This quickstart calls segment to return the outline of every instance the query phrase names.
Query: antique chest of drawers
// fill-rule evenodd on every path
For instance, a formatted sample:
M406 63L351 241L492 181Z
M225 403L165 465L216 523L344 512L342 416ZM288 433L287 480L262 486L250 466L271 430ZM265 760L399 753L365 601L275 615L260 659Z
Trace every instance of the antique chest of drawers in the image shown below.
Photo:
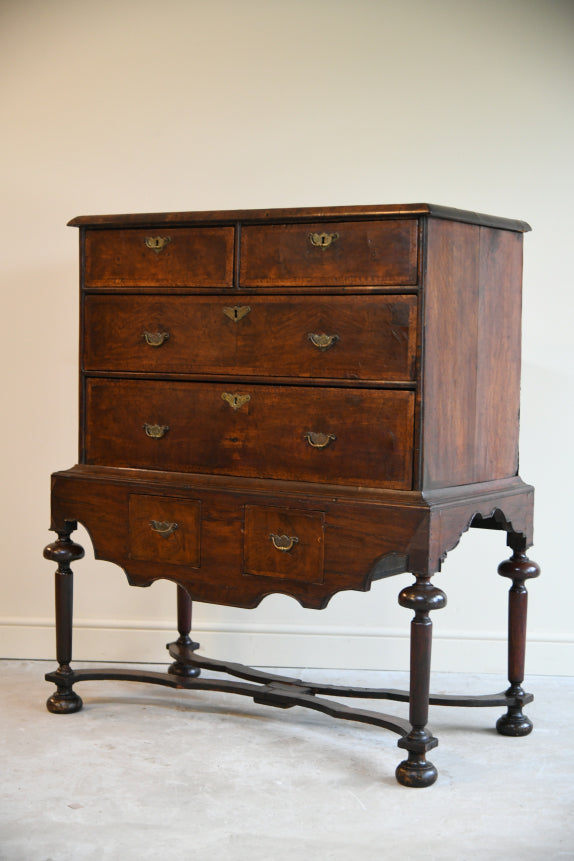
M80 425L79 464L52 477L52 527L60 536L44 553L56 562L58 670L48 676L59 688L47 705L54 712L76 711L82 704L71 685L88 678L118 677L71 670L72 578L70 563L84 552L69 536L79 520L88 528L97 556L122 566L131 584L145 586L162 577L178 583L178 641L169 648L175 660L168 673L144 680L187 687L218 687L198 673L215 663L199 656L190 636L191 600L250 608L274 591L291 595L306 607L321 609L340 589L368 590L376 580L409 570L417 580L400 594L400 604L413 610L411 648L410 723L375 717L370 721L397 731L409 755L396 774L407 785L429 785L437 773L424 754L437 743L426 728L430 661L430 610L444 605L445 597L429 580L469 526L504 530L514 554L499 572L511 578L509 669L511 688L488 703L508 706L498 731L524 735L532 726L520 709L532 697L522 691L527 580L539 572L524 554L532 539L532 489L517 478L522 238L526 223L424 204L420 205L80 217L70 223L80 229L81 266ZM297 704L337 713L316 695L322 688L228 664L228 673L264 684L226 683L255 700L285 707ZM395 692L378 691L378 698L402 698Z

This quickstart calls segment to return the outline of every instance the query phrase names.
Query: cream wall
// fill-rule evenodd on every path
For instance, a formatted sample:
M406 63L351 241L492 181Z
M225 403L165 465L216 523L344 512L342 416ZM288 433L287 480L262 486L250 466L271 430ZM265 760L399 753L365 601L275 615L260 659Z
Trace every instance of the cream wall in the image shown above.
M77 232L64 226L71 216L95 213L429 201L528 220L535 230L525 237L524 346L520 474L537 487L536 544L532 554L543 567L543 577L531 584L529 672L573 674L574 650L571 615L574 594L567 514L571 514L573 398L572 174L574 6L565 0L240 0L97 0L3 0L0 5L1 168L2 175L1 240L3 391L2 444L3 458L0 653L9 657L50 658L54 655L52 616L53 565L40 555L49 539L49 474L76 462L77 358ZM302 610L293 600L273 595L254 612L196 605L197 636L212 654L265 664L406 668L410 614L395 603L408 575L377 583L370 594L341 593L323 613ZM496 564L508 554L501 533L468 533L436 579L449 595L449 607L435 614L434 668L504 673L507 582L496 576ZM163 661L164 644L173 631L175 587L165 581L147 589L129 588L120 568L95 560L82 529L88 557L76 566L76 658Z

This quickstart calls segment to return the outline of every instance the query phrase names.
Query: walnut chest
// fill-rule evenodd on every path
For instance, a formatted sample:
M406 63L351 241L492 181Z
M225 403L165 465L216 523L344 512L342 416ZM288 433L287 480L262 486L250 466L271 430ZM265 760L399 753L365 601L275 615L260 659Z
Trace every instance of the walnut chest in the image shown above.
M526 223L437 206L407 205L80 217L69 223L80 228L81 266L80 429L79 464L52 477L52 528L67 542L76 520L87 526L98 557L121 565L132 585L145 585L164 577L180 586L180 618L189 599L249 608L274 591L291 595L305 607L322 608L337 591L369 589L373 581L409 570L417 577L416 594L401 599L405 606L432 608L430 577L469 526L505 530L519 554L532 542L532 489L517 478L522 244Z

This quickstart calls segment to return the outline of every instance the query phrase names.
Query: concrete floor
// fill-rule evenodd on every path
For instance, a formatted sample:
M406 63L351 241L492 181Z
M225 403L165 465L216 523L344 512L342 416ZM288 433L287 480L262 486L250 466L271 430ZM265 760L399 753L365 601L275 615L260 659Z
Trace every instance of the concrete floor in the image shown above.
M492 728L499 709L432 708L430 726L441 741L430 757L440 771L437 783L428 790L409 790L395 783L394 770L401 757L394 734L297 708L282 710L257 705L245 698L217 693L177 691L132 683L88 682L78 685L85 709L72 716L49 715L43 704L51 689L42 679L53 663L5 661L0 662L3 769L0 817L0 858L4 861L88 861L141 859L212 861L282 861L286 859L332 861L505 859L527 861L574 859L574 762L570 722L574 709L574 678L530 677L527 686L537 697L526 711L535 723L534 733L523 739L502 738ZM336 683L405 687L405 673L297 671L290 674ZM505 683L497 677L437 674L432 678L434 691L486 693L501 689ZM365 703L365 706L405 715L405 704Z

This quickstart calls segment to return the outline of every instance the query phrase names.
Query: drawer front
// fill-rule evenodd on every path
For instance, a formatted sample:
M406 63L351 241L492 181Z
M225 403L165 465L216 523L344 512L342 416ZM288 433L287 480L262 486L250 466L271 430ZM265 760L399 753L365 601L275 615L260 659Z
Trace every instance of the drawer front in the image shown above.
M183 228L96 230L87 230L85 246L85 287L144 287L149 286L230 288L233 280L234 227L199 227L195 228Z
M86 386L85 462L91 464L175 471L209 473L406 489L411 489L413 448L414 392L322 387L314 389L303 386L280 387L252 385L87 379Z
M241 243L240 286L247 287L299 286L304 287L412 285L417 284L417 253L418 221L411 219L401 220L281 225L246 226L242 229Z
M140 494L131 494L129 500L129 531L130 557L134 559L154 561L171 564L180 564L195 568L200 568L200 547L201 503L195 500Z
M305 377L323 379L407 381L414 379L416 343L416 316L417 300L415 296L298 297L290 301L284 297L236 296L232 305L224 298L173 296L163 300L148 296L116 296L88 295L85 301L85 330L84 367L89 371L198 373Z
M281 508L247 505L245 509L244 544L244 556L243 573L247 575L317 583L323 583L324 551L324 514L320 512L303 512L285 508Z

